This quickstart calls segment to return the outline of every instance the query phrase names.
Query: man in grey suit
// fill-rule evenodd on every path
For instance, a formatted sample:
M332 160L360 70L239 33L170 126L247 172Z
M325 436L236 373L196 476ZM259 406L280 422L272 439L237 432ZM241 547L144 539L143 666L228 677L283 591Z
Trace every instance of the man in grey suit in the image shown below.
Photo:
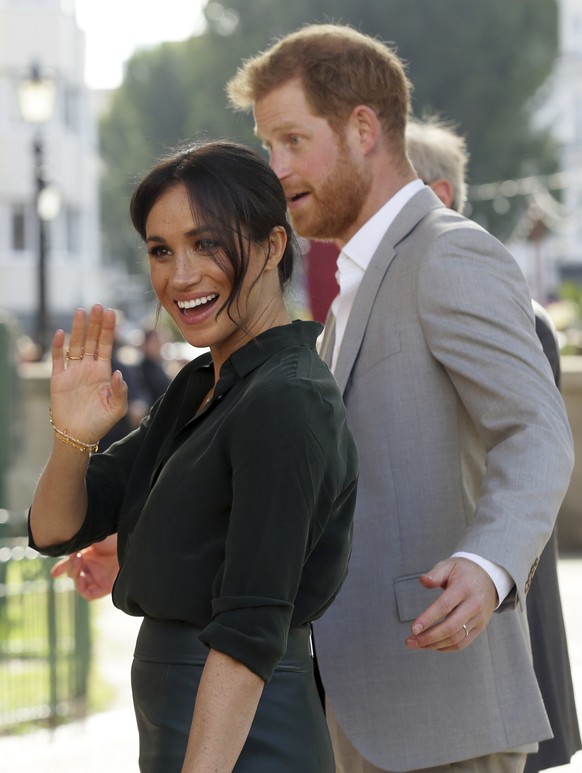
M531 773L567 764L575 753L582 748L561 601L557 569L558 543L555 528L541 555L537 571L527 598L527 612L534 667L554 737L540 742L538 751L528 755L524 773ZM455 131L453 127L433 117L422 121L409 121L406 134L408 154L417 174L437 195L447 207L462 212L466 201L466 171L468 155L464 138ZM556 384L559 389L561 373L559 347L552 321L544 308L534 301L535 327L544 352L549 361Z
M304 237L334 241L342 251L338 261L340 292L332 307L322 348L341 386L360 456L361 471L353 550L348 578L332 607L315 627L315 644L327 697L328 717L339 773L418 770L445 771L522 771L526 754L551 733L533 671L524 610L527 591L569 481L573 462L571 436L564 407L534 330L532 306L521 271L502 245L477 225L448 210L416 176L405 150L405 131L409 110L409 85L401 61L388 47L347 27L314 24L282 39L266 52L244 63L227 88L233 104L254 111L256 129L285 188L295 229Z

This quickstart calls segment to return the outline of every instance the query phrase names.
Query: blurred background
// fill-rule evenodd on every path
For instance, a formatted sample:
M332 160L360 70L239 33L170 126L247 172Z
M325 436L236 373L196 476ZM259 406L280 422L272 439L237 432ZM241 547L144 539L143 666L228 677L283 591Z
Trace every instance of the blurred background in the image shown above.
M134 631L131 623L98 624L100 603L92 609L75 597L67 581L50 582L49 563L26 548L25 511L52 439L47 417L49 367L46 355L55 328L68 325L73 309L99 302L119 310L119 337L116 355L130 385L130 422L138 422L167 378L198 352L179 341L169 321L162 316L156 328L156 306L148 281L144 251L128 220L128 202L135 183L159 156L188 139L229 138L258 147L250 116L235 113L228 107L224 89L240 62L286 33L307 22L344 22L393 44L406 62L414 88L413 111L419 117L435 114L454 123L470 147L468 214L507 244L527 278L533 296L547 308L557 328L562 349L562 389L581 461L582 431L582 0L365 0L223 0L168 0L158 4L127 0L0 0L0 739L47 725L54 728L70 719L109 709L115 700L103 678L103 646L110 666L116 653L130 651L118 642L106 650L111 629ZM335 291L335 250L303 242L299 269L288 298L294 316L323 320ZM559 547L565 560L582 555L582 467L578 466L558 520ZM155 387L146 383L145 371L155 372ZM92 770L88 759L80 770Z

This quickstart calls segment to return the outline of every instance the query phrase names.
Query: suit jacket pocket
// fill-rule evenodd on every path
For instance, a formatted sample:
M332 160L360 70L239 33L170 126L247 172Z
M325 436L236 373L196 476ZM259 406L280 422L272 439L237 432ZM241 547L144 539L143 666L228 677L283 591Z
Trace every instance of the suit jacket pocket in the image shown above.
M419 580L420 574L416 574L395 578L394 583L394 587L398 616L401 622L409 621L413 620L440 596L442 589L428 589L423 586Z

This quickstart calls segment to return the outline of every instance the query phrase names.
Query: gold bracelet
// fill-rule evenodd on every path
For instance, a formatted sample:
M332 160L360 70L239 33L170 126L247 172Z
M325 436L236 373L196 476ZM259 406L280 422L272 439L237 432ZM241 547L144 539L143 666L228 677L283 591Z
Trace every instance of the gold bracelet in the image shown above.
M86 443L77 438L73 437L67 433L67 429L63 430L58 429L54 424L53 419L52 408L49 406L49 420L56 438L65 444L79 451L88 453L90 454L98 451L98 443Z
M71 438L67 435L63 433L55 431L55 437L63 443L79 451L91 454L92 453L98 451L98 444L89 445L85 444L77 443L74 438Z

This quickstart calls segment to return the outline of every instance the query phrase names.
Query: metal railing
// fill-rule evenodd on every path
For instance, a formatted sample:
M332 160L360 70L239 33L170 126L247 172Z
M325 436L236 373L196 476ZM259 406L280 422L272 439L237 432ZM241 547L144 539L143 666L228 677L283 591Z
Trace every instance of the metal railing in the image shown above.
M53 560L41 556L29 547L27 539L22 533L22 517L11 523L6 511L0 510L0 733L9 732L26 723L33 723L53 726L66 719L86 713L91 649L88 603L78 596L70 578L54 579L49 575Z

